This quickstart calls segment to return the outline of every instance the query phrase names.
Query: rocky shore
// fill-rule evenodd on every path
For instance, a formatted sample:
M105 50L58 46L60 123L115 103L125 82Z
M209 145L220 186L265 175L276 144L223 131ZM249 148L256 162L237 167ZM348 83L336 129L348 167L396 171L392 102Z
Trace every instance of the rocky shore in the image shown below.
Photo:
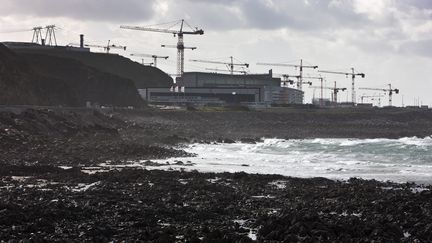
M377 137L428 136L432 134L432 116L430 112L402 111L385 111L369 114L361 112L341 111L335 113L322 111L212 112L160 111L153 110L104 112L89 110L72 111L57 109L26 109L18 111L0 111L0 239L6 242L74 241L79 242L253 242L432 242L432 197L431 188L413 184L399 184L353 179L343 182L321 178L303 179L285 177L277 175L254 175L243 173L223 174L176 171L167 171L130 168L115 169L101 173L90 173L85 169L111 160L120 165L127 161L148 160L147 165L154 166L152 159L188 156L178 145L194 141L209 142L213 141L226 142L241 140L252 143L261 137L300 138L313 137Z
M244 173L224 174L190 172L126 169L94 174L85 174L77 167L63 169L52 166L23 167L17 166L1 167L0 196L0 238L16 242L26 240L33 242L56 241L96 242L249 242L430 242L432 238L432 194L429 188L419 188L411 183L402 185L355 179L344 182L331 181L323 178L307 179L290 178L274 175L251 175Z

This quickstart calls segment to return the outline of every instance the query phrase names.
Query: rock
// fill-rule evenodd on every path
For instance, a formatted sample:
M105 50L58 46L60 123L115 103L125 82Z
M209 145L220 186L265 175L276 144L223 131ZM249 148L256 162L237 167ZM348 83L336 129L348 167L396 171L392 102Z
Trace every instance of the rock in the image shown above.
M223 143L230 144L237 143L233 140L228 138L224 138L226 139L223 139Z

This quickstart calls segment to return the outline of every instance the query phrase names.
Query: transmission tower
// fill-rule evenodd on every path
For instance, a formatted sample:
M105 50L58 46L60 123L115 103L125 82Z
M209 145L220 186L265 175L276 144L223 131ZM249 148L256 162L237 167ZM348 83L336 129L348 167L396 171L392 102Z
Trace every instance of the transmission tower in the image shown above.
M42 31L43 27L39 26L37 27L35 27L32 29L33 31L32 43L42 44L43 39L42 35Z
M56 37L55 32L55 30L56 26L54 25L49 25L45 27L46 31L45 42L46 45L51 46L54 44L56 47L57 45Z

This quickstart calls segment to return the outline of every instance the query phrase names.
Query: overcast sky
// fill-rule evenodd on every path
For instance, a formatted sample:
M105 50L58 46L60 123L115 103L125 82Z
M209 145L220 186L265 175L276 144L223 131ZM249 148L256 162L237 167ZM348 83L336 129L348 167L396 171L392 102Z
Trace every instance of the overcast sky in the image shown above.
M88 44L104 44L110 39L114 44L128 46L127 52L117 52L128 57L131 53L146 53L170 56L168 60L159 60L159 67L166 72L172 74L176 72L176 49L161 48L160 44L176 44L177 39L168 34L136 31L119 29L120 25L146 26L178 20L183 18L194 27L202 28L206 33L202 36L185 35L185 45L199 47L195 51L186 50L186 60L197 59L228 61L228 56L233 56L240 61L250 63L250 73L262 73L273 67L274 73L285 74L297 74L298 70L291 68L257 66L256 62L271 62L297 64L303 58L307 64L318 65L321 70L349 71L351 67L366 74L366 79L357 78L357 87L366 87L383 88L389 83L401 90L401 94L394 97L394 104L400 106L403 98L405 105L412 105L415 99L419 99L423 104L432 105L432 0L211 0L26 0L2 0L0 11L0 30L1 40L31 41L32 32L27 30L33 27L54 24L58 26L57 35L59 44L79 43L79 33L84 33ZM223 69L223 66L209 65L186 61L185 71L203 71L207 68ZM338 75L325 75L328 84L337 81L338 86L350 88L351 79ZM358 90L357 96L380 94L380 92ZM309 102L315 90L306 88L306 101ZM344 101L351 96L350 92L340 93L340 99ZM382 101L385 106L388 102L387 95ZM308 70L310 77L318 74ZM317 89L314 96L320 95Z

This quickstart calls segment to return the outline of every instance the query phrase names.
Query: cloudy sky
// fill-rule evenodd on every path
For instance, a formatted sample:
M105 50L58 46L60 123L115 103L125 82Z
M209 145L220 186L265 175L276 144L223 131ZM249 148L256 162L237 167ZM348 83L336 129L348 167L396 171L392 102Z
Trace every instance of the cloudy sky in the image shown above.
M172 74L176 72L176 49L160 48L160 44L176 44L176 38L168 34L136 31L119 29L119 25L149 26L184 19L192 26L202 28L206 33L202 36L185 36L185 46L197 46L198 50L186 51L186 60L197 59L228 61L228 56L234 56L238 61L250 63L250 73L262 73L268 71L269 67L256 65L257 62L270 62L296 64L302 59L308 64L317 65L323 70L341 71L348 72L352 66L358 71L366 73L366 78L357 80L357 87L383 88L389 83L401 90L401 94L394 97L394 104L400 106L403 98L405 105L411 105L418 100L423 104L432 105L432 10L432 0L211 0L68 0L64 1L52 0L2 0L0 11L0 40L31 41L32 31L25 31L33 27L54 24L58 26L57 35L59 44L79 43L79 33L85 34L87 43L104 45L110 39L114 44L128 46L127 52L117 52L128 57L131 53L146 53L171 56L167 61L159 61L159 67L166 72ZM223 66L211 65L186 61L185 71L203 71L207 68L223 69ZM338 75L325 75L328 85L337 80L337 86L350 88L351 79ZM298 70L287 67L273 67L274 73L283 74L296 74ZM319 91L309 88L305 90L308 102L313 95L319 96ZM357 95L380 95L380 92L358 90ZM346 101L351 94L346 91L339 96L342 101ZM307 75L316 76L316 72L308 71ZM387 104L388 100L386 96L381 103Z

